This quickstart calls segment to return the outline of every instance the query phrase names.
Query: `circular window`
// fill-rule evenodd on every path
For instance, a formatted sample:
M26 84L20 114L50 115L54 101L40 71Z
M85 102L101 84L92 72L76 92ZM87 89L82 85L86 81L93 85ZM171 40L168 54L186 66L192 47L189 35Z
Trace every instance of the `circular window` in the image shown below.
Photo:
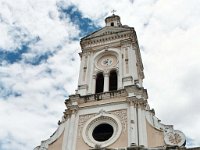
M121 133L122 129L121 123L117 117L113 115L109 114L100 114L92 118L87 121L83 128L82 135L83 139L87 145L88 144L91 147L95 147L95 145L100 145L101 147L105 147L110 145L116 141L119 137Z
M108 124L104 123L106 124L101 124L94 128L92 135L95 140L100 142L105 141L111 138L113 134L113 127L109 124Z

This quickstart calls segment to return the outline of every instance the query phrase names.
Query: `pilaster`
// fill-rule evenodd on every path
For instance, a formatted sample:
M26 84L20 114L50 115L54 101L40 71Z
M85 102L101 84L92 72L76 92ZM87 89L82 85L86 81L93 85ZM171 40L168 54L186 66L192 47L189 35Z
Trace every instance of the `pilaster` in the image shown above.
M130 120L132 124L130 126L131 130L130 128L131 133L130 134L130 138L132 138L134 139L131 139L131 143L135 143L137 145L142 145L146 147L148 146L147 143L147 134L146 130L145 113L144 111L147 103L147 101L141 98L142 99L139 99L135 96L129 96L131 97L127 97L127 101L129 102L130 106L130 112L131 120Z
M109 73L108 72L104 72L104 92L108 92L109 90Z
M74 150L74 144L73 144L76 137L76 134L73 133L75 133L75 129L77 125L75 124L76 118L77 117L76 114L79 108L78 103L75 101L67 100L70 102L66 103L68 109L66 109L64 113L65 117L66 117L70 118L68 119L68 123L65 123L68 125L66 125L68 130L65 130L65 135L64 139L67 139L66 143L64 143L64 147L63 145L62 150Z
M92 85L91 83L92 87L91 92L93 95L95 93L96 79L96 74L93 74L92 77Z

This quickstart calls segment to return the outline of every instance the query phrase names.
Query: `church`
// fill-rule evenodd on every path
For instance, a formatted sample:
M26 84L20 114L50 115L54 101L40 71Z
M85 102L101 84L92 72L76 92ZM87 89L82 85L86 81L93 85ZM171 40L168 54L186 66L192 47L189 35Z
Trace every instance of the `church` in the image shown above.
M143 82L144 76L142 59L136 33L133 27L130 27L122 24L118 15L113 14L105 19L105 27L82 38L80 42L82 52L79 53L81 61L78 84L78 88L74 95L70 95L68 99L65 101L66 109L62 118L58 123L58 128L49 139L42 141L40 146L38 146L33 150L129 150L150 149L154 150L175 149L185 149L186 139L184 133L173 128L173 125L165 125L156 117L154 109L151 109L148 103L148 96L147 91L143 86Z

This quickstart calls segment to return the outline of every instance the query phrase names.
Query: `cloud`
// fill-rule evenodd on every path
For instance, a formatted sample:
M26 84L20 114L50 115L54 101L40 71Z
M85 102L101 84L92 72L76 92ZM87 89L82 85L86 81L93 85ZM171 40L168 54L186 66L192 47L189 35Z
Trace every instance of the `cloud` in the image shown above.
M94 31L104 24L105 17L111 14L111 10L117 10L116 14L120 15L122 23L134 27L137 33L142 55L145 75L144 86L148 91L150 107L155 108L157 117L164 123L174 125L175 129L179 129L183 131L189 140L188 145L191 146L200 145L200 134L197 132L200 125L199 110L199 101L200 96L198 91L199 87L200 65L199 53L200 46L198 37L200 30L199 7L200 3L194 0L189 1L185 0L170 1L148 0L123 0L119 2L112 0L109 1L105 0L100 1L94 0L89 2L73 0L68 1L54 0L20 0L16 1L10 0L2 0L0 3L0 67L0 115L0 149L9 150L7 149L23 150L32 149L36 146L43 140L47 139L56 129L58 120L62 117L62 113L65 108L64 101L70 94L74 94L77 87L77 83L80 61L78 54L80 52L79 39L90 32Z
M198 84L198 77L200 68L199 66L200 62L198 57L200 53L199 54L200 45L196 37L200 32L199 21L196 10L197 10L194 1L188 4L185 0L182 4L178 1L169 3L165 3L164 1L158 1L155 6L152 16L140 37L139 42L142 43L144 49L143 53L143 57L146 77L145 84L149 92L149 103L155 108L158 117L168 124L174 124L176 128L181 130L189 137L194 140L193 145L199 145L200 141L197 140L200 135L195 130L191 130L191 125L195 128L200 125L200 118L195 114L200 114L198 107L199 103L197 102L200 97L195 91L200 88Z
M68 95L74 93L77 85L79 58L78 53L80 50L77 40L71 40L79 35L79 30L69 19L61 20L59 18L59 12L57 8L56 1L28 1L21 0L20 2L8 1L0 2L1 12L0 10L1 17L0 28L1 32L0 51L1 56L0 60L1 64L0 73L0 108L1 106L0 115L1 122L0 125L0 148L5 150L10 149L22 150L25 149L32 149L40 143L42 139L46 139L56 130L58 120L62 118L62 113L65 108L64 101ZM75 68L72 66L78 66Z

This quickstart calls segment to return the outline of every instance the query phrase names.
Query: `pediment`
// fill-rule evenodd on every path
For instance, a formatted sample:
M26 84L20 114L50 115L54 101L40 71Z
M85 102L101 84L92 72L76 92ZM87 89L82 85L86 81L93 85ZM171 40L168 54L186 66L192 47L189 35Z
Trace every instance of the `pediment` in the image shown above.
M89 39L102 36L107 35L113 34L121 32L130 31L131 28L126 26L127 27L115 27L107 26L109 27L105 27L95 32L94 32L83 38L81 39L84 40Z

